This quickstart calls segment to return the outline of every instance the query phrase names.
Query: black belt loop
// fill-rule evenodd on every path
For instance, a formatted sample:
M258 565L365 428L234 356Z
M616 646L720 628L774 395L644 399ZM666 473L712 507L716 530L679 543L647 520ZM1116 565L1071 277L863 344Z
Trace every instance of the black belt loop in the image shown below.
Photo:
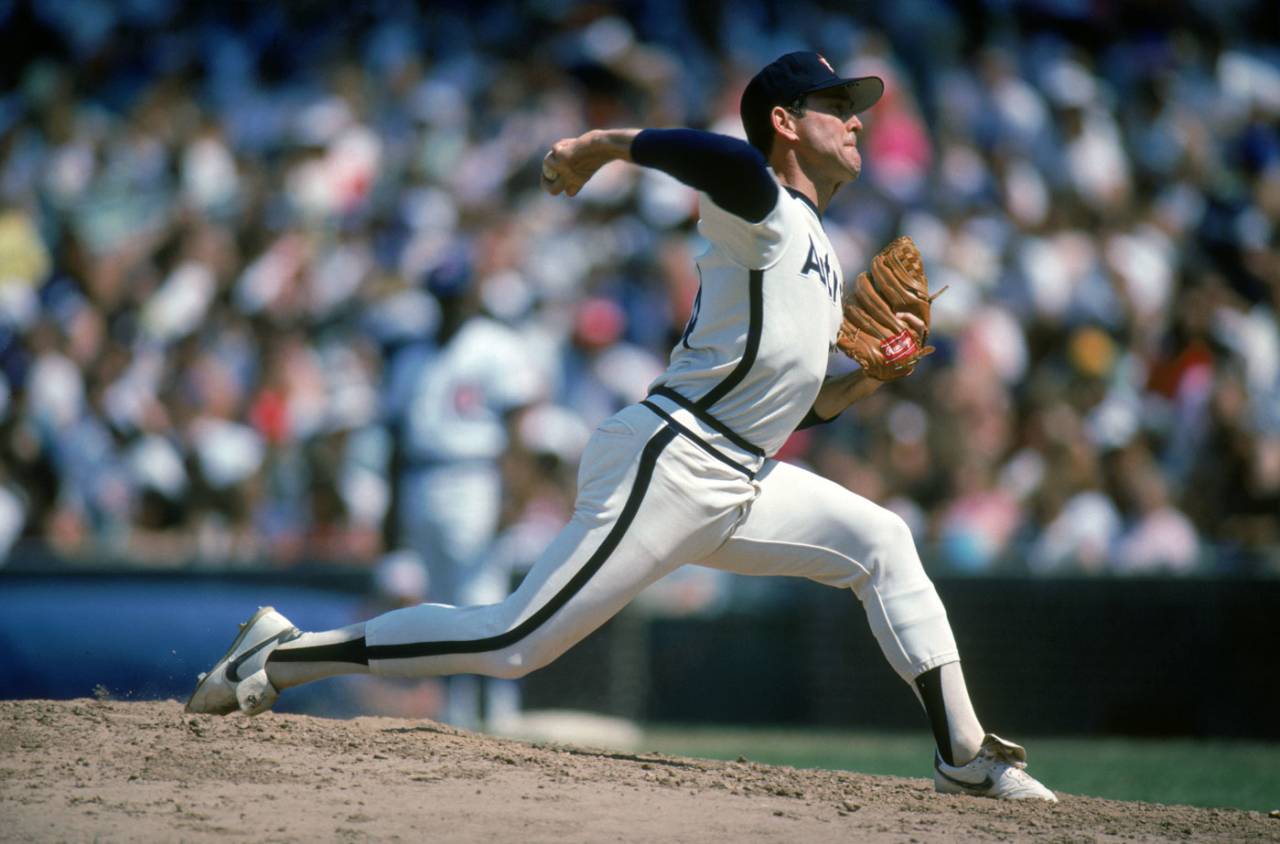
M651 391L649 395L659 395L669 399L694 415L743 450L762 458L766 456L763 450L746 440L720 421L707 411L686 398L675 390L664 385L660 385Z
M640 403L652 411L665 421L668 425L680 434L694 443L714 458L747 476L750 479L755 480L756 473L726 455L704 440L695 433L680 423L664 410L648 400L644 400Z

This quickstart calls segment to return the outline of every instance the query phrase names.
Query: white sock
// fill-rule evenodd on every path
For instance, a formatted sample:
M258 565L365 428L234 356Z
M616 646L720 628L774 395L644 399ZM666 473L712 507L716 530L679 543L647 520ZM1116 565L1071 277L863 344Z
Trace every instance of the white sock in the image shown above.
M965 764L976 756L986 734L975 712L967 690L961 665L958 661L942 665L940 672L950 734L953 757L958 765Z
M948 749L955 765L962 765L972 760L980 748L985 732L976 715L969 697L959 661L953 661L920 675L912 685L930 720L935 739L944 758ZM943 746L944 741L950 746Z

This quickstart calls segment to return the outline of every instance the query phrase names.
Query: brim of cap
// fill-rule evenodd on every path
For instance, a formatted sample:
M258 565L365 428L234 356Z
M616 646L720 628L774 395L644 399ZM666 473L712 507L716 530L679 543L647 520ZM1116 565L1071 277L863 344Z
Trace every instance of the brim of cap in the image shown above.
M833 80L805 91L805 95L847 86L852 101L854 113L859 113L873 106L882 96L884 92L884 83L880 77L870 76L866 77Z

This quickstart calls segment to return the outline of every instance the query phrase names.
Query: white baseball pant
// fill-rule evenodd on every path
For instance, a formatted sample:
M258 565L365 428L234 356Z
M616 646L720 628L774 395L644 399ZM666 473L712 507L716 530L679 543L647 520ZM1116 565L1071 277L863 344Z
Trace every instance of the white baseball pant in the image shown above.
M697 564L749 575L793 575L852 590L864 606L874 636L893 669L908 682L929 669L960 659L945 610L922 566L908 527L897 515L828 480L793 465L759 457L734 445L699 417L660 397L626 408L597 428L582 457L575 513L513 594L498 604L458 607L430 603L393 611L367 622L365 633L371 672L386 676L421 677L465 673L514 678L546 665L618 612L644 588L683 564Z

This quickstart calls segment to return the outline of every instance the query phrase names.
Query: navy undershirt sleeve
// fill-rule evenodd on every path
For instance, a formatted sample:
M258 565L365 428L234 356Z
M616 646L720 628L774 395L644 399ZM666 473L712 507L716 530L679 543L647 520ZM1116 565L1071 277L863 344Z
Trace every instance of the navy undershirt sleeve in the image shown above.
M831 417L827 418L822 417L817 413L816 408L811 408L806 415L797 426L795 430L799 431L821 425L825 425L832 422L841 415L842 411L838 412ZM824 384L830 380L830 376L824 379Z
M834 421L840 414L829 418L824 418L818 415L816 411L812 407L806 415L797 426L796 430L802 430L820 425L828 424Z
M636 136L631 147L632 160L637 164L661 170L690 186L709 195L716 205L752 224L763 220L773 209L777 201L778 187L761 153L748 143L728 136L691 129L645 129Z

